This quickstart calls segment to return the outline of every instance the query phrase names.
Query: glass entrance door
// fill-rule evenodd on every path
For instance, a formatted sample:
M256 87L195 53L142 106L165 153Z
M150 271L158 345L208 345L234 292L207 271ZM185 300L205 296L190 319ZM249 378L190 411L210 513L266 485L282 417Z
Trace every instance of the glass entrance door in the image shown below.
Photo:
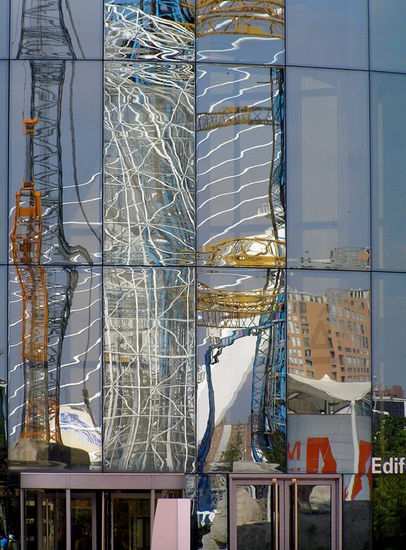
M262 475L254 476L232 475L230 484L231 550L249 550L256 547L265 550L336 550L340 549L340 523L338 499L340 494L339 488L340 478L328 478L321 476L317 478L278 476L274 477Z
M150 550L151 517L151 497L149 493L142 494L127 494L112 494L112 515L111 546L112 550Z
M71 550L97 550L96 521L96 493L86 493L74 492L71 496Z

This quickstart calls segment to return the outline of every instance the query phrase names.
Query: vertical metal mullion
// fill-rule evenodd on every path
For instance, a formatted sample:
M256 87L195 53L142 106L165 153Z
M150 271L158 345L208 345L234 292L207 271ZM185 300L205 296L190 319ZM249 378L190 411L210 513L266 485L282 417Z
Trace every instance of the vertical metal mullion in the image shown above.
M152 540L153 530L155 511L155 489L151 489L150 494L150 542L152 546Z
M71 491L68 487L66 490L65 502L66 506L66 516L65 520L66 530L66 550L71 550Z
M24 489L20 489L20 537L21 545L20 543L21 550L26 550L25 537L25 491Z
M343 485L342 487L343 478L341 477L337 480L335 480L334 485L336 492L336 509L335 514L337 526L336 524L336 530L337 550L342 550L342 505Z
M104 24L105 13L104 9L105 7L103 1L102 12L102 40L101 63L101 140L101 205L100 209L101 221L101 461L101 469L103 472L104 458L104 328L105 324L104 311L104 176L105 178L104 169L104 108L105 86L105 60L104 51L105 47ZM102 520L104 528L104 491L102 494ZM104 543L104 537L102 537L102 550Z
M105 550L105 504L106 492L102 490L101 495L101 550ZM97 521L97 513L96 515L96 523ZM97 539L95 539L96 545L97 543ZM97 535L97 528L96 530L96 537Z
M45 494L37 490L36 493L37 515L36 514L37 520L37 534L38 546L38 550L43 550L43 503Z

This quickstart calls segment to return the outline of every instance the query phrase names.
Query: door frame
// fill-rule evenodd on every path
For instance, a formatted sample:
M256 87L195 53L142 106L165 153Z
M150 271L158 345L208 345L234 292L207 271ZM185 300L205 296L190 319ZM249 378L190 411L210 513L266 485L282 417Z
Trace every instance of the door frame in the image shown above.
M285 543L289 538L289 522L288 518L289 486L294 484L295 480L298 485L313 483L316 485L331 485L332 489L331 502L331 550L342 550L342 475L319 474L315 475L305 474L270 474L229 474L229 515L230 537L230 550L237 550L237 487L241 485L267 485L271 486L277 484L279 488L278 505L279 508L278 513L280 519L279 530L279 550L285 547Z
M111 549L114 550L114 511L115 501L121 498L135 500L144 499L148 499L150 503L150 542L152 538L152 534L155 510L154 506L155 496L155 490L153 489L151 490L137 493L133 492L129 492L111 491L110 496L111 501L110 522L110 541Z
M96 496L95 492L85 491L80 491L76 490L70 493L71 509L72 514L72 504L74 500L78 500L84 498L89 498L91 502L92 524L92 550L97 550L97 519L96 500ZM70 524L70 526L72 522L72 518Z
M66 549L71 550L71 504L72 490L84 492L100 491L102 495L101 504L101 550L105 550L106 543L105 536L106 529L105 520L105 503L108 491L138 491L143 490L151 493L151 503L155 501L156 490L185 490L185 481L186 475L182 473L134 473L68 472L54 471L56 472L25 471L20 473L20 513L21 529L20 534L21 550L26 550L25 531L25 492L32 490L64 490L66 501ZM151 519L156 508L151 511Z

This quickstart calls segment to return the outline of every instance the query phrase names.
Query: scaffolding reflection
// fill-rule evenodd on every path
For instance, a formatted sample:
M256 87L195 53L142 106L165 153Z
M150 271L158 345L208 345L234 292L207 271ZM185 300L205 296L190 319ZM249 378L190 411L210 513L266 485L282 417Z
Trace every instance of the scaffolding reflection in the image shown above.
M112 263L163 265L193 263L194 238L193 159L194 140L193 133L193 71L189 65L111 62L106 64L105 71L105 241L105 259Z
M194 435L194 312L193 271L187 268L110 268L105 270L104 290L105 316L104 357L105 361L104 432L104 453L105 467L112 470L157 471L190 471L193 463L195 450Z

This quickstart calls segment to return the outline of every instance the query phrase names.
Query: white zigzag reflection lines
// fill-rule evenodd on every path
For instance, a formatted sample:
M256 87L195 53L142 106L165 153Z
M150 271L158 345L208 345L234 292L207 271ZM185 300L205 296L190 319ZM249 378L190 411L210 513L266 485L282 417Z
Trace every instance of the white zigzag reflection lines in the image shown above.
M194 31L191 12L185 5L178 15L180 22L150 14L135 6L125 5L117 5L113 3L107 3L105 11L105 23L107 31L105 35L105 59L116 59L143 58L152 59L169 60L179 57L185 60L193 60L194 54Z
M105 366L104 453L105 467L114 470L159 471L176 471L181 472L190 470L195 453L193 415L194 411L194 384L193 380L194 338L193 270L186 268L106 268L104 287L105 320L104 353Z
M197 82L199 110L197 120L198 141L197 146L198 158L197 171L199 184L197 192L198 204L198 246L203 264L222 266L255 266L282 267L285 261L284 164L283 130L284 116L284 95L283 70L276 68L271 69L244 66L207 70L203 67L199 72Z
M100 357L101 289L101 273L97 268L85 267L75 267L78 276L69 314L69 323L63 335L59 330L51 331L50 343L56 350L61 349L60 365L51 364L48 373L48 385L59 384L58 396L65 409L83 411L83 388L85 384L89 395L89 406L100 399L101 368ZM10 319L16 319L10 326L10 364L14 365L12 373L12 385L9 397L10 440L11 444L21 431L24 403L24 389L25 379L24 366L21 360L21 288L16 278L10 278ZM61 298L66 294L65 283L67 267L46 266L47 279L52 286L54 298L56 297L58 287ZM95 422L86 426L87 437L97 440L100 448L100 420L97 413L99 406L91 407L96 414ZM100 453L91 457L91 463L95 467L101 458Z
M105 259L109 262L116 263L152 265L185 264L193 263L194 236L193 171L194 127L193 95L194 79L191 66L187 65L112 62L105 65Z

